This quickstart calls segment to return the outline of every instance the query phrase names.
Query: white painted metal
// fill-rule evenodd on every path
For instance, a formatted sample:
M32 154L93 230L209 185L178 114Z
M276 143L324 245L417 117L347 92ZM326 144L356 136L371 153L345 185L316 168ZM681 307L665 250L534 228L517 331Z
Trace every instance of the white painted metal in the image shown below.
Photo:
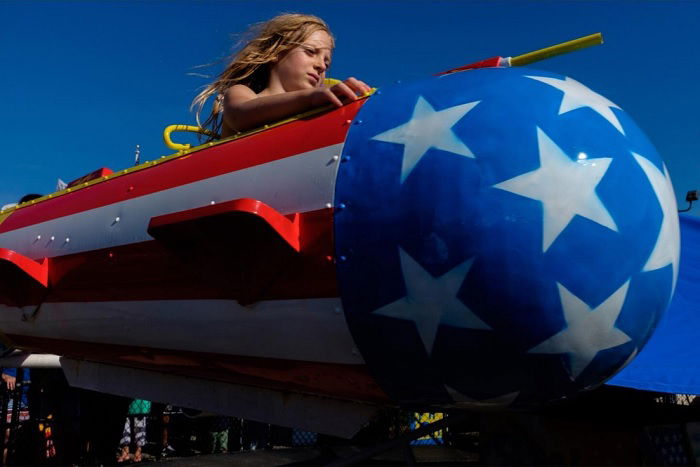
M60 356L51 354L35 354L22 351L16 351L7 356L0 358L0 367L9 368L27 368L56 369L61 368L60 361L59 363Z
M61 364L71 386L130 397L137 397L157 401L166 401L175 405L203 410L219 414L235 416L258 421L350 438L376 414L380 407L361 403L294 393L288 393L168 374L61 358Z
M125 201L70 215L0 234L0 247L11 249L34 259L58 256L152 240L146 231L151 217L201 207L216 202L221 202L241 198L252 198L264 202L283 214L323 209L333 201L338 164L332 157L341 153L344 144L340 143L286 158L165 190Z
M356 350L344 317L340 298L263 301L247 306L242 306L234 300L162 300L144 301L44 303L38 313L32 318L35 306L19 308L0 305L0 328L4 333L46 338L162 349L246 356L344 364L364 364L363 359Z

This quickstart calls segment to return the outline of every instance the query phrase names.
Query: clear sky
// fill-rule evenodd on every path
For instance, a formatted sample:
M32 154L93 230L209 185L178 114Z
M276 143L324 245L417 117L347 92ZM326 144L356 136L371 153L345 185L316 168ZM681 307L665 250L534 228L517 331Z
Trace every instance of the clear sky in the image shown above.
M420 77L496 55L516 55L595 32L603 32L606 44L537 63L534 67L570 76L605 96L627 111L647 134L666 161L682 208L686 191L700 188L700 86L697 81L700 74L700 1L456 1L230 1L121 1L117 2L0 0L0 151L4 170L0 183L0 205L18 200L24 193L52 193L58 178L69 181L103 166L116 170L132 166L135 145L141 145L142 162L172 153L162 142L162 129L170 123L194 123L188 107L198 89L222 68L221 63L205 68L230 53L238 35L251 23L263 21L281 12L307 12L326 18L338 40L330 75L339 79L353 75L377 87Z

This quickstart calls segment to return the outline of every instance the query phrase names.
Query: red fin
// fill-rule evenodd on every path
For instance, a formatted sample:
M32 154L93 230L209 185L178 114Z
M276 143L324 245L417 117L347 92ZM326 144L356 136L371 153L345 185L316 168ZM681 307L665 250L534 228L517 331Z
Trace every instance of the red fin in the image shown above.
M16 306L21 306L39 302L45 293L48 286L49 259L44 258L38 262L12 250L0 248L0 302Z
M297 252L300 251L298 214L294 214L291 220L261 201L248 198L244 198L164 215L152 218L149 224L148 233L158 240L164 236L175 237L180 233L191 232L192 228L203 227L207 224L235 224L235 228L240 232L241 241L249 235L266 235L275 234Z
M295 267L300 260L299 214L292 214L290 219L258 200L244 198L155 217L149 222L148 233L168 248L173 254L181 259L209 283L217 284L230 291L233 297L243 304L255 302L287 269Z

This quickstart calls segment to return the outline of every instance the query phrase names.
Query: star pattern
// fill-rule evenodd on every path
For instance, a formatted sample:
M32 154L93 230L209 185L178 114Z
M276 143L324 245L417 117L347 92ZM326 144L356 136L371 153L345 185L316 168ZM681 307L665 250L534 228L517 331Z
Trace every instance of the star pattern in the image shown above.
M678 275L680 254L680 229L678 220L677 207L675 195L667 168L663 166L663 173L648 159L636 153L632 153L635 159L646 175L660 204L663 214L663 219L654 248L642 270L647 271L655 270L671 264L673 269L673 279L672 294L675 287Z
M619 229L605 206L596 193L596 188L607 171L612 160L611 158L600 158L573 160L560 149L541 129L537 127L537 133L540 162L540 168L497 184L493 187L543 202L543 238L542 251L546 251L577 214L615 231Z
M620 107L572 78L566 76L564 80L555 78L531 76L526 77L542 82L562 91L564 93L559 110L559 115L566 113L579 108L589 107L604 118L617 129L620 133L625 134L624 130L616 115L613 113L612 108L620 109Z
M600 351L621 345L632 340L629 336L614 326L622 309L629 286L629 280L600 305L593 309L560 284L557 284L562 305L566 326L563 330L547 339L527 352L538 354L568 354L570 377L574 381L593 360Z
M401 265L406 288L406 296L401 298L374 311L375 314L400 319L413 321L428 354L432 353L436 335L441 324L468 329L490 329L490 327L474 314L457 296L463 282L473 263L473 258L466 261L439 277L435 278L402 249L399 249Z
M364 318L347 322L365 359L386 377L387 393L399 400L434 399L448 407L493 408L523 406L601 385L635 357L660 318L678 274L678 229L669 177L653 147L613 103L570 78L537 76L514 69L489 69L385 89L379 98L368 101L361 110L365 125L354 128L343 151L353 155L352 163L339 166L335 197L351 208L335 215L337 250L348 255L337 272L349 297L346 314L359 313ZM414 364L417 372L433 376L422 390L405 383ZM634 203L626 203L626 190L642 185ZM421 265L433 265L449 272L436 277ZM394 363L417 353L423 356L408 366ZM406 245L423 245L411 254L401 248ZM469 294L468 306L457 297L462 292ZM664 275L645 273L663 268ZM387 298L387 290L399 292Z
M410 121L374 136L373 140L404 145L400 180L402 184L429 149L434 148L453 153L470 158L474 158L474 154L454 132L452 128L455 124L479 103L478 101L458 105L437 111L432 106L424 97L420 96L416 102Z

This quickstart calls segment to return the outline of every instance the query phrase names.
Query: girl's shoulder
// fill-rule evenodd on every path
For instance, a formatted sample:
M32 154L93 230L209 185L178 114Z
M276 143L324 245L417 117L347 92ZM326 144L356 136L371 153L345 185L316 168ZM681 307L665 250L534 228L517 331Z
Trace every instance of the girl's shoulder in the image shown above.
M228 100L232 99L236 100L241 99L248 99L253 98L258 96L250 87L242 84L237 84L228 88L224 93L224 98Z

